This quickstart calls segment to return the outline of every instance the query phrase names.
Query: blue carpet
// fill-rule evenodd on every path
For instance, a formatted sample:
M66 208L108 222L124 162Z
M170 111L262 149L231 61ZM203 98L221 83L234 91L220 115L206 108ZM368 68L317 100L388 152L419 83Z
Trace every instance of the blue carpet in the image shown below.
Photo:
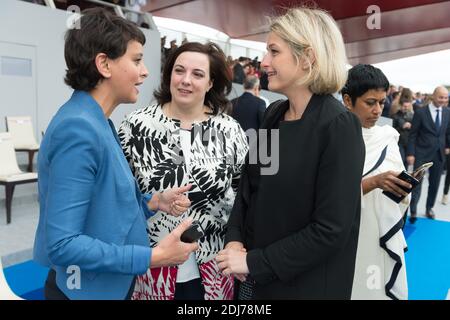
M405 256L408 280L409 296L409 300L445 300L450 286L450 222L439 221L421 218L418 218L417 222L412 225L408 222L405 226L404 231L408 246L408 250Z
M407 239L413 234L416 229L416 225L415 224L411 224L407 222L403 230L404 235L406 239Z
M21 295L22 298L26 300L45 300L44 291L43 287L39 289Z
M17 295L25 299L36 300L41 300L44 298L43 291L44 284L47 277L48 271L49 269L41 266L30 260L26 262L9 267L4 269L5 277L12 291Z
M408 250L405 255L406 259L409 293L409 299L414 300L442 300L446 298L450 285L450 222L437 221L428 219L418 218L417 222L412 225L407 222L403 231L405 235L408 246ZM12 290L18 295L25 299L32 300L41 300L44 298L43 287L49 270L31 261L27 262L12 266L4 270L5 276Z

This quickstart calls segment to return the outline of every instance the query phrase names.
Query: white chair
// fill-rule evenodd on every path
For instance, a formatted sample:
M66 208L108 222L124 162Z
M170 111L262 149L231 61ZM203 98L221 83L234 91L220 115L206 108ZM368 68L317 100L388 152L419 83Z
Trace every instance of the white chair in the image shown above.
M20 170L18 166L13 144L10 133L0 133L0 184L5 186L7 224L11 223L11 207L14 190L16 185L35 182L37 181L37 173L25 173Z
M0 300L23 300L23 299L17 296L10 288L8 284L4 275L2 263L0 257Z
M34 155L39 149L39 145L36 140L33 131L33 127L31 117L27 116L17 117L6 116L6 127L8 132L10 132L13 140L14 148L17 151L21 151L28 152L29 161L28 168L28 172L33 172L33 161Z

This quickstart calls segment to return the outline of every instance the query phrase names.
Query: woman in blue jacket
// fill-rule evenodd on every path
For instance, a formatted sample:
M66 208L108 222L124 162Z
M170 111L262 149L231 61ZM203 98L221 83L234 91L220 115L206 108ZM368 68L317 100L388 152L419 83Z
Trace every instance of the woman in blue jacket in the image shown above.
M133 24L102 9L91 9L83 12L78 29L68 30L65 40L65 56L67 67L65 82L75 90L72 96L58 111L50 123L42 142L38 160L40 216L34 247L34 260L50 268L45 287L46 299L129 299L134 286L135 276L146 272L147 268L183 263L198 246L181 242L180 235L190 224L190 220L186 220L154 248L150 249L146 229L146 221L157 209L173 215L180 215L189 207L190 201L184 194L191 186L171 189L159 194L141 194L122 151L113 123L108 118L120 103L135 103L139 92L137 88L149 74L143 61L144 34Z

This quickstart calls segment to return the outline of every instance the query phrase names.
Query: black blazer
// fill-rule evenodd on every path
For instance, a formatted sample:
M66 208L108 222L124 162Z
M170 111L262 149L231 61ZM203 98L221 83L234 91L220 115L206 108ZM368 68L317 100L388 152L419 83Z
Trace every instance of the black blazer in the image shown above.
M418 166L424 163L432 161L435 155L435 153L439 151L442 162L445 158L445 148L448 148L450 140L450 126L449 128L450 113L449 109L446 107L441 108L442 110L440 131L437 133L434 120L431 115L428 105L417 110L414 115L408 141L407 154L409 156L415 156L415 166Z
M392 117L393 121L393 122L392 126L398 131L400 135L398 144L402 146L407 147L409 134L411 129L412 128L406 129L402 127L406 124L404 123L410 122L412 125L413 112L409 111L405 112L405 113L400 110Z
M357 117L345 109L343 105L330 95L313 95L301 119L293 121L281 121L290 102L274 103L267 109L262 128L279 129L279 151L272 153L279 155L279 169L274 175L260 175L260 165L251 163L246 165L242 173L240 185L230 218L225 242L241 241L248 250L247 259L250 275L256 282L254 289L254 299L350 299L354 273L360 218L361 180L365 155L365 150L360 121ZM271 138L258 143L275 143ZM255 153L255 146L249 151Z
M245 74L243 67L240 63L236 63L234 67L233 68L233 82L241 84L243 84L246 75Z
M248 92L244 92L240 97L236 98L231 101L233 107L231 112L232 117L238 121L244 131L246 131L251 128L257 130L260 128L266 108L265 102L261 99Z

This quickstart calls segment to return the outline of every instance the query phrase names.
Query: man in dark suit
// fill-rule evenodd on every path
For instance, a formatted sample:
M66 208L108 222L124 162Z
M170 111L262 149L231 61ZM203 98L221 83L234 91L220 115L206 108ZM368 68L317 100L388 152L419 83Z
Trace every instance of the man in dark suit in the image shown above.
M448 102L448 90L444 87L437 87L434 91L432 99L432 103L417 110L414 115L408 143L407 154L407 161L409 165L414 165L414 169L427 162L434 162L433 166L429 170L429 182L428 195L426 203L426 216L431 219L435 219L435 215L432 209L435 202L442 172L445 155L450 152L450 128L449 126L450 112L448 108L444 108ZM417 204L420 197L421 183L412 191L412 196L410 209L411 213L410 222L413 223L416 221L417 209Z
M244 80L243 86L245 91L240 97L236 98L231 101L233 107L231 113L232 117L238 121L244 131L251 129L258 130L262 122L262 121L266 107L264 100L258 98L260 81L256 76L249 76Z
M239 57L238 61L233 68L233 82L236 83L243 84L244 80L245 80L246 74L244 70L244 66L247 64L249 59L244 57Z

